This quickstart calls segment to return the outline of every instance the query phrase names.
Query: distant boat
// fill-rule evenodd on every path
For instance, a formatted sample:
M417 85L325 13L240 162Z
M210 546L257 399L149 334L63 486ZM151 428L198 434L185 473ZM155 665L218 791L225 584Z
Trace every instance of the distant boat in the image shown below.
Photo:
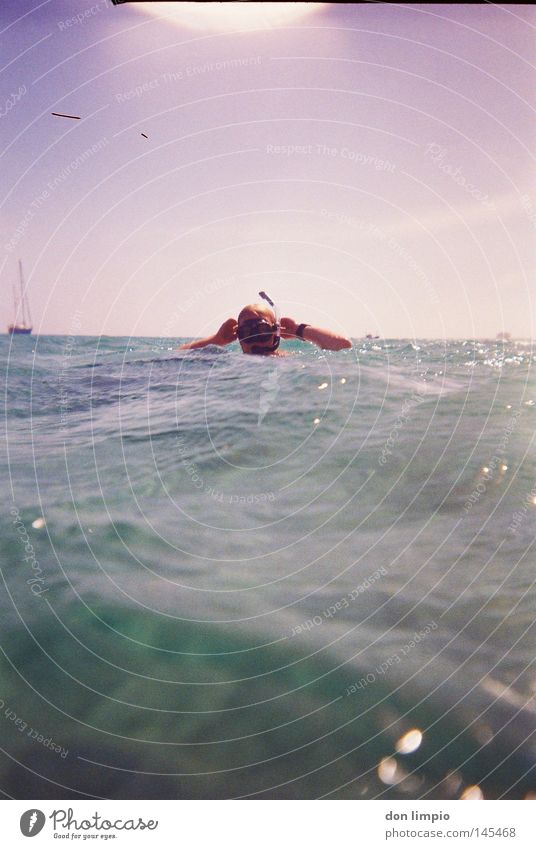
M365 335L365 338L368 340L375 340L381 338L377 335L373 335L369 333Z
M13 288L15 319L13 323L8 326L8 333L13 335L18 334L29 335L32 331L31 316L28 302L24 290L22 266L21 260L19 258L19 284L20 292L18 297L15 286ZM20 322L16 321L20 313L23 320Z

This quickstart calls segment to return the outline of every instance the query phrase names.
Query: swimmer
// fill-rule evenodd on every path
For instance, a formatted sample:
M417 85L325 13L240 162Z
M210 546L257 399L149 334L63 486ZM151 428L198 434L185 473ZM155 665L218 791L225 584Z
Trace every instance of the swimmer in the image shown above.
M238 339L244 354L283 356L286 354L278 350L281 338L286 339L300 338L326 350L338 350L352 347L351 341L330 331L305 324L297 324L292 318L286 317L279 319L277 309L274 303L263 291L260 295L268 304L254 303L246 306L239 312L238 319L228 318L214 335L181 345L179 349L194 349L212 345L226 346Z

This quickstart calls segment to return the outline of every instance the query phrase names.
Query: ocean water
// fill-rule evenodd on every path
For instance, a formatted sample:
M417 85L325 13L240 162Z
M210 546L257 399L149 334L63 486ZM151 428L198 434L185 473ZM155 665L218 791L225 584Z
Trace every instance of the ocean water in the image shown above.
M536 356L530 342L357 340L352 349L327 353L301 342L283 343L290 356L280 358L245 357L237 347L174 351L175 340L72 337L1 337L0 350L5 387L3 472L0 721L0 789L14 798L430 798L523 798L536 790L535 553L536 505Z

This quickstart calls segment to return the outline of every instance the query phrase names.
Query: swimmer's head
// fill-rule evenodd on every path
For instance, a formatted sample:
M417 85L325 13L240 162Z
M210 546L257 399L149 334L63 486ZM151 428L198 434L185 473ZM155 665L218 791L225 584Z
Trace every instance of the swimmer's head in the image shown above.
M275 313L270 307L264 304L255 303L245 306L238 315L238 337L243 352L249 354L260 354L268 355L274 353L279 344L279 327Z

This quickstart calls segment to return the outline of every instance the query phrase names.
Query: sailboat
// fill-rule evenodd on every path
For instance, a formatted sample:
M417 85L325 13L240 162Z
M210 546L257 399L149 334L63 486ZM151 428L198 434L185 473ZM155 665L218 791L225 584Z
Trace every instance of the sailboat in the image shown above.
M15 285L13 292L14 298L15 318L15 322L8 326L8 334L23 334L27 335L32 333L31 317L28 302L24 290L22 263L19 258L19 279L20 293L18 297L16 292ZM20 313L23 320L20 322L16 321Z

